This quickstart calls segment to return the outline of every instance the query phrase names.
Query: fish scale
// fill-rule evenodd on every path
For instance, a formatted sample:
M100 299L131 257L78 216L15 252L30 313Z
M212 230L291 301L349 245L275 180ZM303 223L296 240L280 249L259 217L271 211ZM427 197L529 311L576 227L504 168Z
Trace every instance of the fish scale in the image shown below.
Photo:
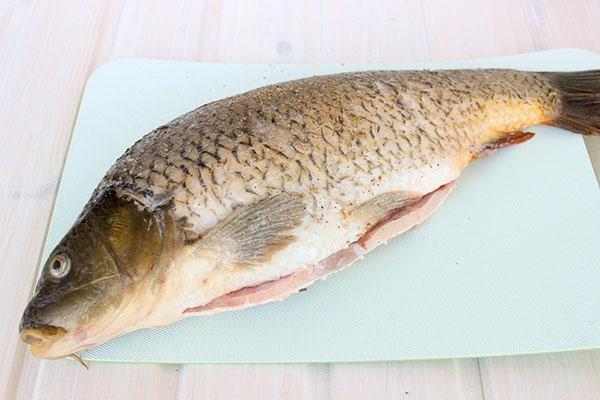
M369 185L372 179L386 179L405 170L416 170L442 161L459 170L473 152L500 132L517 128L525 123L537 122L553 114L556 105L552 98L540 94L554 90L549 80L543 76L513 71L480 70L476 71L451 71L363 72L312 78L270 86L203 106L150 133L129 149L114 165L100 184L90 203L106 188L134 198L149 208L169 202L174 216L191 237L202 235L236 207L282 191L325 192L330 201L345 207L369 200L360 192L376 193ZM518 116L513 126L501 126L488 116L502 114L502 107L512 102L519 111L531 109L531 118ZM313 210L319 210L318 196L313 196ZM345 190L350 183L358 190ZM511 119L506 114L497 120Z

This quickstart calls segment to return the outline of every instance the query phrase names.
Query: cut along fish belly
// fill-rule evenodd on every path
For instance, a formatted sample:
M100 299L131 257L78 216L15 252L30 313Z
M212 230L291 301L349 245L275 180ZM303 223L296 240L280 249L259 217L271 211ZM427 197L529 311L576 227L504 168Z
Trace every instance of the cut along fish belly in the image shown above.
M382 220L375 225L361 238L346 248L337 252L318 263L307 267L279 279L265 282L256 286L248 287L220 296L205 304L197 307L187 308L183 313L206 314L211 314L227 310L240 309L273 301L282 300L317 281L341 270L363 256L374 248L396 236L419 225L437 210L455 186L455 181L451 181L423 197L419 201L391 212Z

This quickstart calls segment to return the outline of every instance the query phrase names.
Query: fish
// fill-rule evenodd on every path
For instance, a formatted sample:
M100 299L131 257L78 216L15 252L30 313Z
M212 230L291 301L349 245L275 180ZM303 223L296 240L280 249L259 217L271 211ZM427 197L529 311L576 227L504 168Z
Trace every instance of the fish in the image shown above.
M188 317L235 310L283 299L346 267L381 244L423 223L446 199L464 168L498 149L530 140L535 135L527 130L531 125L547 124L585 135L600 135L600 70L571 72L533 72L499 69L352 72L320 76L274 84L200 106L143 136L122 155L106 173L75 222L44 263L33 295L25 309L19 327L20 337L36 357L52 359L67 357L136 329L169 325Z

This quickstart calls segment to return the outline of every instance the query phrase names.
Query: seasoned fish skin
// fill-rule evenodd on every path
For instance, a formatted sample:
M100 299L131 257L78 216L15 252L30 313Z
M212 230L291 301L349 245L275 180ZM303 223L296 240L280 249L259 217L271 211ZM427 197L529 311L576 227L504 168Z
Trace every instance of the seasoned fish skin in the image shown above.
M93 204L103 190L112 189L120 195L134 198L149 208L168 204L174 217L191 240L204 234L237 207L283 191L304 193L309 200L309 215L320 223L331 210L347 211L386 191L399 190L429 192L459 173L481 148L506 134L529 125L550 120L556 115L559 104L558 91L544 74L517 71L491 70L407 71L357 72L309 78L268 86L202 106L154 130L132 146L113 166L99 185L89 204ZM427 168L439 171L443 178L424 187L420 179Z

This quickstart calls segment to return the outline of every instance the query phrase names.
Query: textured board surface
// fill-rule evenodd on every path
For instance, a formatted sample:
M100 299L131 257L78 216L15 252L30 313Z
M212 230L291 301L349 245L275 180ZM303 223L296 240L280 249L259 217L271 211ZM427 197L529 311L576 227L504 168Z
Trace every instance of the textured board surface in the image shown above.
M267 362L399 360L528 353L600 347L600 250L600 193L581 137L558 129L535 126L536 138L528 143L503 150L470 166L461 176L458 187L438 212L421 228L398 237L354 265L286 301L208 317L195 317L165 328L133 332L82 354L88 360L163 362ZM83 98L48 235L46 255L68 229L105 171L130 144L153 128L201 104L270 83L317 74L366 69L505 67L535 70L571 70L600 67L600 57L592 53L574 50L562 50L493 59L414 65L282 65L218 64L132 59L116 61L101 67L90 79Z

